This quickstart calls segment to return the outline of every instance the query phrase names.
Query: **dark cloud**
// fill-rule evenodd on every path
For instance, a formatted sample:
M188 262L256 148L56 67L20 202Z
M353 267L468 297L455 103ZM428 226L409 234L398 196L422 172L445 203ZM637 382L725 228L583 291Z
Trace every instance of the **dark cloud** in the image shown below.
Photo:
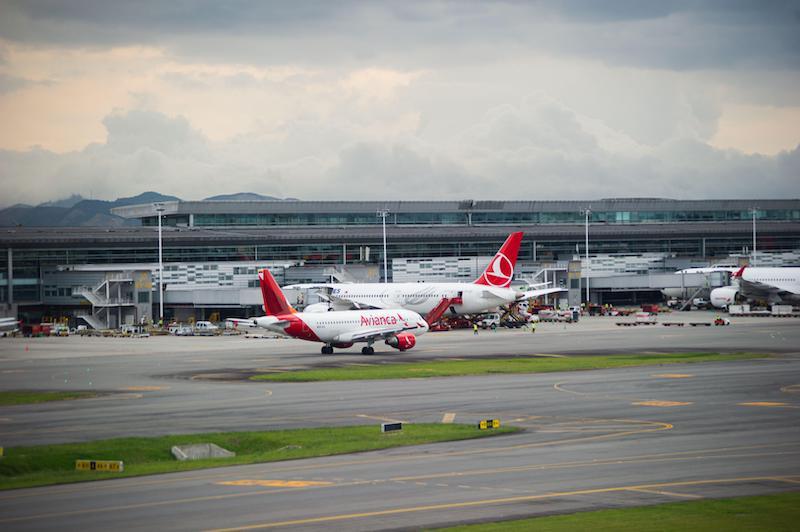
M506 54L544 52L592 58L612 64L680 70L726 68L793 69L800 67L800 8L797 1L674 1L644 2L633 0L598 2L587 0L520 2L458 2L274 1L110 2L95 0L64 2L53 0L5 0L0 21L0 37L24 43L75 46L98 46L146 44L162 46L180 56L264 64L348 62L373 62L420 67L466 61L489 61Z

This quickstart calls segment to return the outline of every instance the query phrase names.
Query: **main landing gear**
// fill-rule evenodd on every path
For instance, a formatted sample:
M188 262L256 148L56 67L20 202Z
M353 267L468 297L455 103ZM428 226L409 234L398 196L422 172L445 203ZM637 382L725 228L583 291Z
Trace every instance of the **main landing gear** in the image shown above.
M324 354L330 355L333 354L333 347L328 345L326 345L321 348L321 353Z
M366 346L362 348L361 352L365 355L370 355L374 354L374 348L370 346Z

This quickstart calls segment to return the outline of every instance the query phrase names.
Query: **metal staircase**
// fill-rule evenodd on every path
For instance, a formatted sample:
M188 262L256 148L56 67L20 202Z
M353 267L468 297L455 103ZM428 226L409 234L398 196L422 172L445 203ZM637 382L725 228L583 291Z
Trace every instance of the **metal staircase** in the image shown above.
M78 287L73 290L74 294L84 297L92 306L92 313L78 316L94 329L106 329L110 328L111 315L112 311L116 311L118 325L121 325L122 307L131 307L135 306L134 300L122 296L122 284L134 282L132 276L129 272L107 274L105 279L94 287ZM112 293L117 296L112 298Z
M84 320L88 325L94 329L99 330L107 328L102 320L94 315L88 314L87 314L77 316Z

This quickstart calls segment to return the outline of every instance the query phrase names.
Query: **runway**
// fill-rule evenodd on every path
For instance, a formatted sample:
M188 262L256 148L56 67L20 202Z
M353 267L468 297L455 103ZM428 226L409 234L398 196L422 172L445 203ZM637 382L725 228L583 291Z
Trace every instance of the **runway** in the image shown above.
M3 389L99 389L109 394L93 400L0 408L0 444L5 446L87 440L124 435L375 423L392 418L410 422L440 421L450 413L458 424L492 416L526 429L516 435L322 458L4 492L0 493L0 527L16 530L39 530L57 527L96 530L108 528L182 530L215 529L236 527L369 530L432 526L671 501L795 490L800 486L800 328L795 320L755 319L725 328L622 328L599 318L570 326L542 324L535 335L520 331L434 333L421 337L412 357L436 358L500 355L689 350L753 351L777 354L770 358L724 363L658 366L582 372L387 381L291 384L253 383L236 379L246 371L332 364L391 362L411 357L388 352L368 358L357 354L322 357L315 345L289 341L234 338L68 339L16 340L0 344L0 381Z

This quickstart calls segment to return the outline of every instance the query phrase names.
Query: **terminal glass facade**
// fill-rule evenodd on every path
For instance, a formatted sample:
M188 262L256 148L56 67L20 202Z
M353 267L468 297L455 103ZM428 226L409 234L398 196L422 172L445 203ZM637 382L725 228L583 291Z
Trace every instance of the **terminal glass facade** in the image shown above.
M248 226L345 226L376 225L381 223L381 218L372 213L223 213L195 214L191 217L185 214L165 215L162 224L169 226L225 227ZM386 223L400 225L504 225L583 224L586 216L576 209L560 211L461 211L439 212L408 212L390 213ZM628 224L750 221L753 213L749 210L711 209L707 210L592 210L589 223ZM765 209L757 211L757 219L768 221L800 221L800 209ZM140 218L143 226L157 226L157 216Z

